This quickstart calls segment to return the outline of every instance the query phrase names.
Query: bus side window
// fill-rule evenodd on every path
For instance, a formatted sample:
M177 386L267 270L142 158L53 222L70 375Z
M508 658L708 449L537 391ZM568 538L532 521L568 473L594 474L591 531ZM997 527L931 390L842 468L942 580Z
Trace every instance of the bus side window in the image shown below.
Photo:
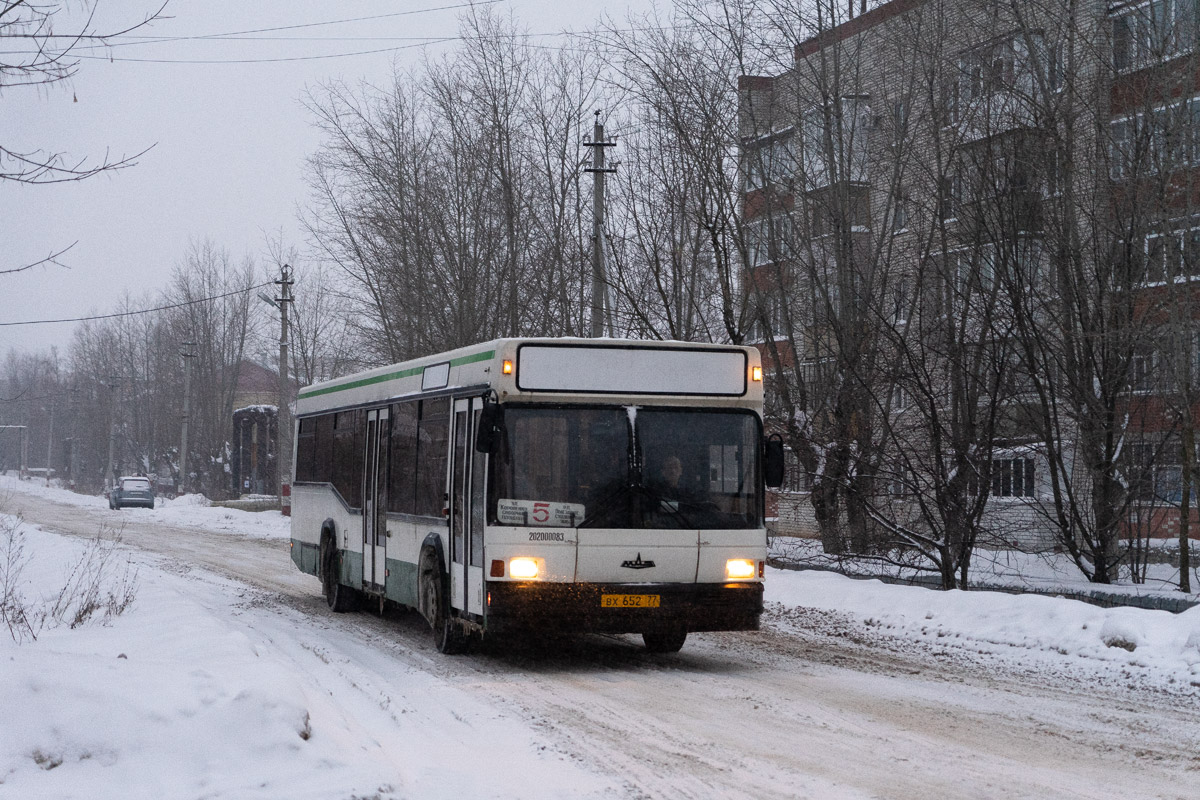
M295 481L313 481L315 446L315 428L316 420L311 417L299 420L296 450Z
M314 447L314 465L312 475L312 481L328 483L332 480L333 468L332 448L333 444L333 414L325 414L315 418Z
M350 508L359 508L362 500L362 449L363 435L361 430L363 416L361 411L346 411L337 413L334 420L333 441L333 470L332 483Z
M445 504L449 423L449 400L441 399L421 401L421 416L418 428L417 470L415 514L442 518Z
M391 449L390 458L389 511L410 514L415 514L419 409L417 400L393 405L391 412L392 427L390 445Z

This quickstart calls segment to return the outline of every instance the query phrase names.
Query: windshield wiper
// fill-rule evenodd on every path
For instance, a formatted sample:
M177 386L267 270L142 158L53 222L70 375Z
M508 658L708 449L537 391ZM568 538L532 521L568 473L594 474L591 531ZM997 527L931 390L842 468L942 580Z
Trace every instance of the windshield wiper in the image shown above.
M579 528L592 527L600 527L598 520L610 519L623 509L620 505L616 505L616 501L622 497L628 495L635 487L621 480L614 489L606 494L599 500L594 503L589 503L590 511L578 525ZM628 527L627 524L620 527Z

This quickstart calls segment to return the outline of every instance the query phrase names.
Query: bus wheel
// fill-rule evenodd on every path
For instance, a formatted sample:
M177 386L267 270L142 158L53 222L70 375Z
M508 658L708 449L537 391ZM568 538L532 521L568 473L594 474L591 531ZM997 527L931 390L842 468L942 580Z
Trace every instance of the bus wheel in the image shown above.
M467 645L467 639L452 618L448 602L448 589L438 556L431 548L422 553L420 572L420 588L421 608L433 631L435 645L441 653L451 655L465 652Z
M340 564L341 556L334 543L332 536L327 535L322 538L320 553L321 575L324 594L330 609L339 613L351 611L356 608L357 593L351 588L340 583Z
M685 642L687 635L686 628L680 626L669 628L643 632L642 636L647 651L654 653L671 653L678 652Z

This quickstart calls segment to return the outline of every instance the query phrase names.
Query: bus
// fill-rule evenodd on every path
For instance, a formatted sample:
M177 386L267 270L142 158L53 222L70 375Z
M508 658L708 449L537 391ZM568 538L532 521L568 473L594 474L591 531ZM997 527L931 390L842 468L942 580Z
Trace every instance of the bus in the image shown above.
M661 341L514 338L493 341L307 386L297 394L290 555L299 569L320 579L327 604L337 612L389 601L417 610L431 626L438 651L457 654L484 636L509 633L635 633L653 652L676 652L691 631L757 630L762 609L765 556L764 486L782 483L783 451L779 436L763 437L763 368L756 348Z

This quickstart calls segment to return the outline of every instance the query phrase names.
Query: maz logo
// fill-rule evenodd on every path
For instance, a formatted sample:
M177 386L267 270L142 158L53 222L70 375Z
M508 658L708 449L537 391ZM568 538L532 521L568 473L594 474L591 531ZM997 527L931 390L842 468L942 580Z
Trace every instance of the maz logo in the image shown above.
M621 568L640 569L654 568L656 566L653 560L642 561L639 551L635 560L628 560L621 563Z

